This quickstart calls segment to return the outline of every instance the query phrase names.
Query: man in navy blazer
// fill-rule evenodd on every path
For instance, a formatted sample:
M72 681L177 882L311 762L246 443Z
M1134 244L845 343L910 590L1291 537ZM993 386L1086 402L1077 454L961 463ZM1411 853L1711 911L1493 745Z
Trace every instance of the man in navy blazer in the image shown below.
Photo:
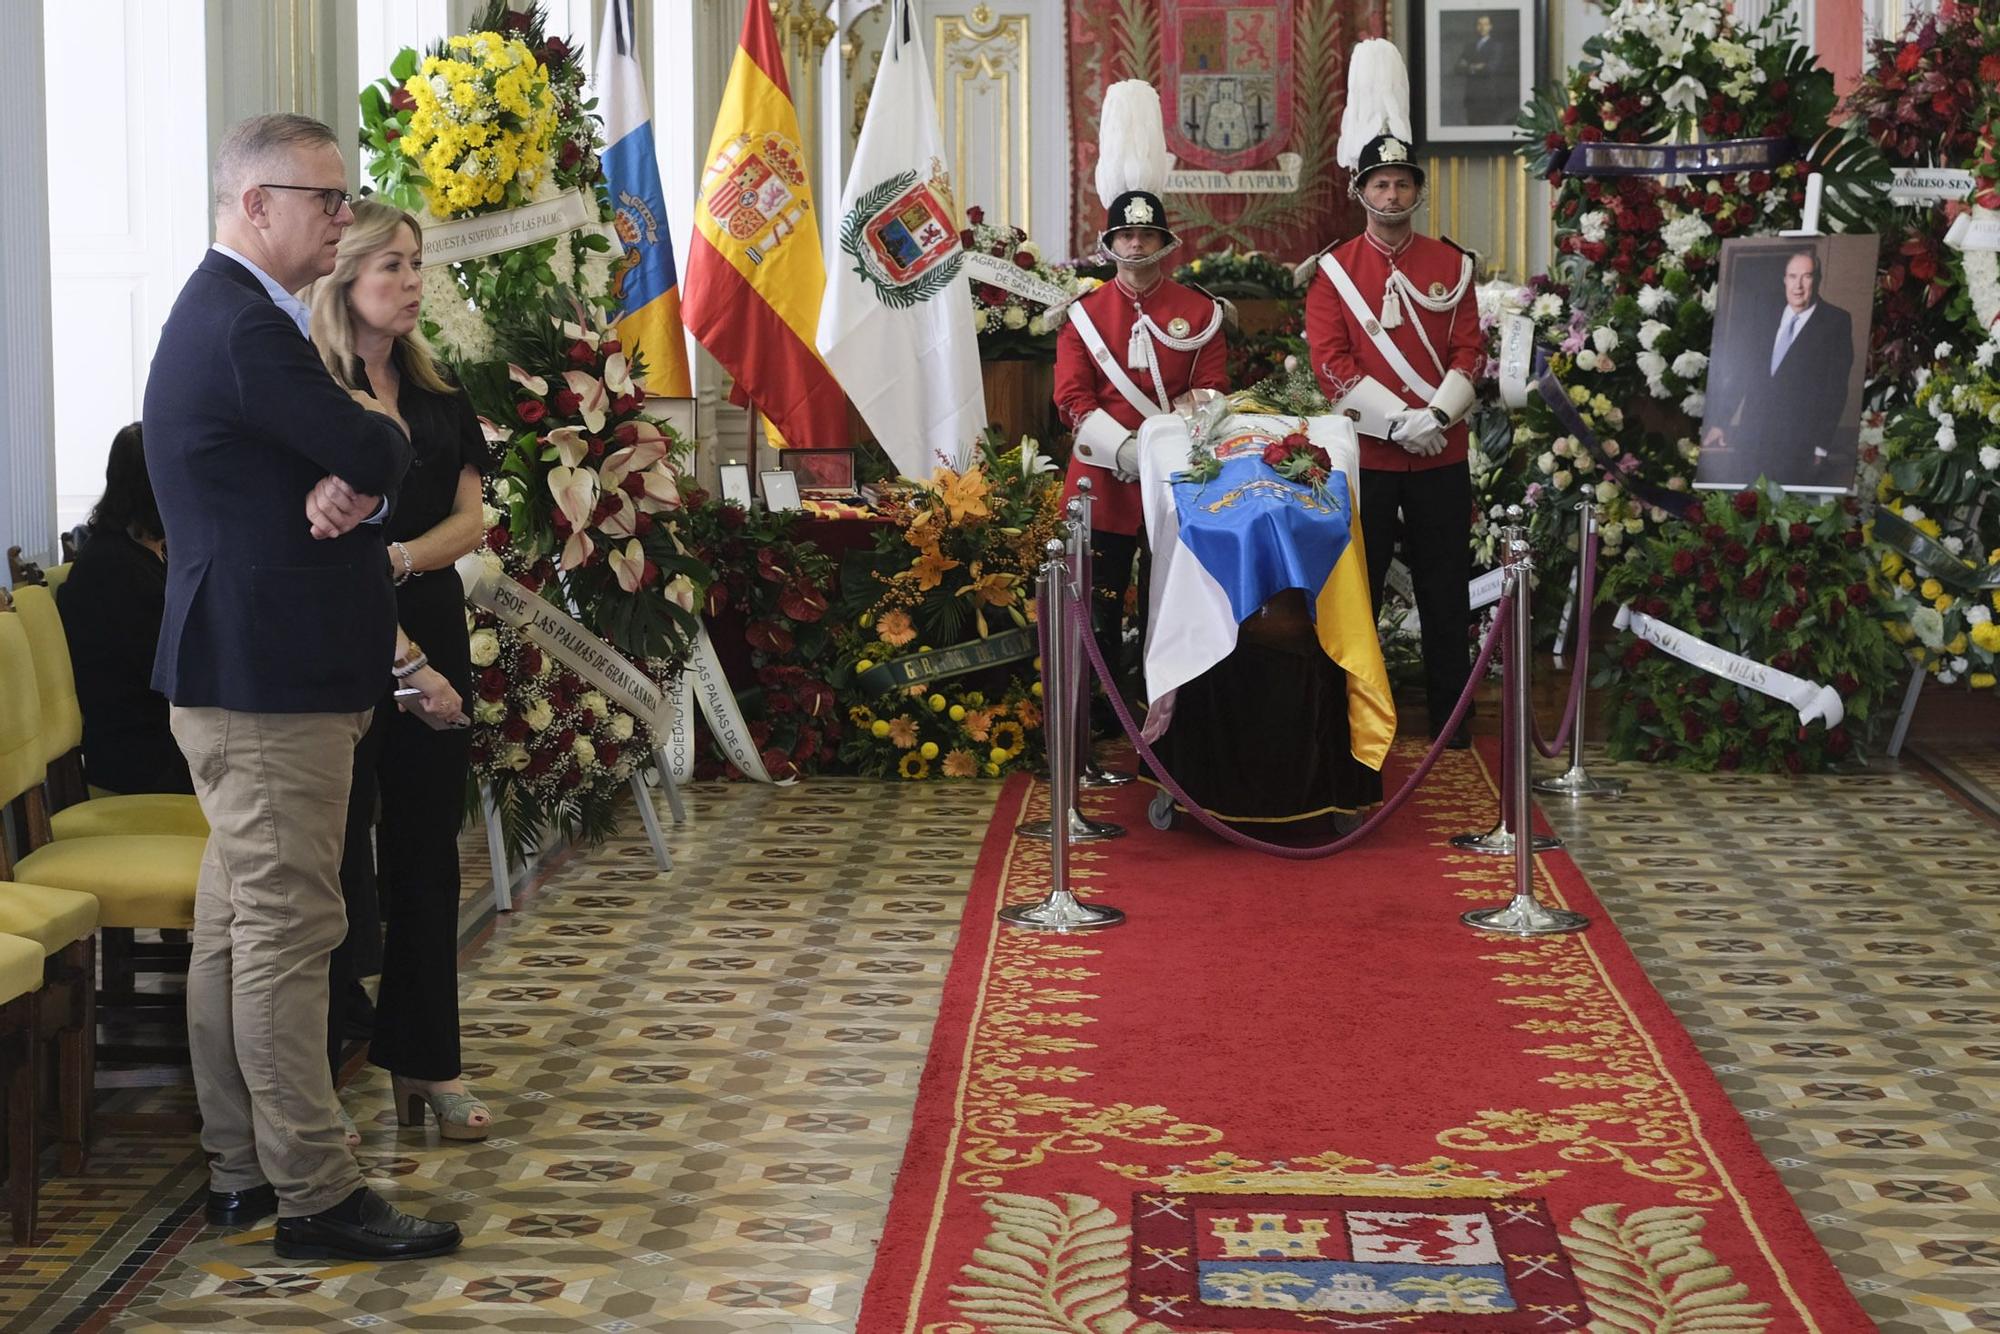
M187 282L162 331L144 396L144 451L172 553L153 684L172 701L171 722L211 829L197 894L188 994L190 1047L211 1175L208 1216L217 1223L249 1223L276 1209L279 1256L379 1260L443 1253L459 1244L459 1228L406 1215L368 1191L348 1144L324 1053L329 955L347 931L338 875L353 750L393 674L422 691L425 711L447 719L459 713L458 697L399 632L379 513L413 458L403 422L370 398L349 396L327 373L306 334L306 307L294 294L331 270L339 237L350 221L345 166L331 128L303 116L273 114L236 125L219 146L215 167L216 243Z

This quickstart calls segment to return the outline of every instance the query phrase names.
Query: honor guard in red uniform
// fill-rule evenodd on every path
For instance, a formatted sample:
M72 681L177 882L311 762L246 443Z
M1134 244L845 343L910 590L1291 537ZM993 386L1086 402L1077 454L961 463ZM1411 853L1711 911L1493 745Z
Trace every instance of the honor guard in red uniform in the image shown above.
M1108 88L1101 121L1097 186L1108 215L1099 241L1103 255L1117 264L1116 278L1071 303L1057 346L1054 401L1074 440L1066 481L1065 500L1083 476L1092 479L1093 623L1107 660L1115 662L1125 593L1130 582L1143 516L1137 478L1137 430L1146 418L1171 412L1173 401L1194 388L1227 389L1222 306L1208 295L1169 279L1163 261L1177 246L1160 199L1168 163L1157 92L1144 81L1128 80Z
M1443 729L1468 679L1472 500L1465 418L1475 403L1474 379L1484 358L1471 257L1451 242L1418 234L1411 224L1424 201L1425 180L1408 130L1407 77L1393 44L1373 39L1357 46L1350 64L1349 96L1336 159L1350 170L1349 190L1368 215L1366 231L1322 255L1306 299L1306 332L1315 375L1336 409L1354 418L1360 438L1360 518L1372 596L1378 609L1390 562L1398 547L1411 576L1419 614L1429 719L1433 738ZM1451 744L1465 745L1468 729L1462 728Z

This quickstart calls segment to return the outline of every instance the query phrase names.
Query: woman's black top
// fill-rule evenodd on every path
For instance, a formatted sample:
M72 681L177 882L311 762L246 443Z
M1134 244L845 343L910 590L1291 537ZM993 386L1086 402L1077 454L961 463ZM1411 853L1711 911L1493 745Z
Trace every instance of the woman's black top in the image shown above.
M118 793L191 792L189 768L170 732L168 699L150 686L164 607L167 569L163 560L123 531L97 528L78 551L68 577L56 592L82 714L85 777L88 784Z
M409 429L414 460L401 485L385 525L385 540L410 542L447 518L452 511L461 469L470 466L484 476L489 466L488 450L474 410L462 388L443 394L418 386L405 371L398 393L398 409ZM361 388L372 392L364 370L357 366L356 377Z

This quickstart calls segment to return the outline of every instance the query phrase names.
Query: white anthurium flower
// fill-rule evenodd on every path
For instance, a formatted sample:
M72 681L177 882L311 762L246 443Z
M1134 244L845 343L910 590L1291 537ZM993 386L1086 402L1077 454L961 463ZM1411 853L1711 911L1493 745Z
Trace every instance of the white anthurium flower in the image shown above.
M621 351L607 358L604 373L605 384L613 395L623 396L633 391L634 385L629 373L629 363Z
M522 387L537 397L545 396L548 392L548 385L545 378L533 375L519 365L510 362L508 366L509 377L512 382Z
M596 549L594 541L584 532L580 530L572 532L565 542L558 564L560 569L566 570L579 567L587 563Z
M563 467L572 469L580 466L589 453L589 442L583 431L573 426L563 426L551 430L546 437L548 443L556 448Z
M634 536L623 549L611 547L607 560L621 588L628 593L636 593L640 588L645 566L645 557L642 543Z
M508 432L504 430L485 416L479 416L477 419L484 441L489 444L505 442L511 438Z
M573 529L580 530L588 524L599 493L599 478L597 473L587 468L559 465L548 472L548 487L558 508Z
M608 535L614 537L630 537L636 533L637 510L630 495L622 490L608 489L605 493L615 500L617 507L596 525Z
M696 591L694 585L687 575L679 574L665 584L661 592L666 599L688 612L693 612Z
M579 397L579 409L587 430L593 433L603 430L609 398L604 381L587 372L571 370L564 373L566 386Z
M561 332L572 339L581 341L594 350L599 346L602 336L600 332L569 321L560 321L559 325Z

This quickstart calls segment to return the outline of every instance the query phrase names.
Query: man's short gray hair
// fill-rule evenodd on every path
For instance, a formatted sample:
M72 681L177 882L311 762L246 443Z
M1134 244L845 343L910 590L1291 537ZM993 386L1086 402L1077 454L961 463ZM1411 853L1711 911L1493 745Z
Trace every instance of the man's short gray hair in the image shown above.
M215 211L219 215L234 206L246 188L262 183L275 159L286 157L295 149L339 143L335 130L315 118L293 113L273 113L248 118L229 128L218 147L213 170Z

